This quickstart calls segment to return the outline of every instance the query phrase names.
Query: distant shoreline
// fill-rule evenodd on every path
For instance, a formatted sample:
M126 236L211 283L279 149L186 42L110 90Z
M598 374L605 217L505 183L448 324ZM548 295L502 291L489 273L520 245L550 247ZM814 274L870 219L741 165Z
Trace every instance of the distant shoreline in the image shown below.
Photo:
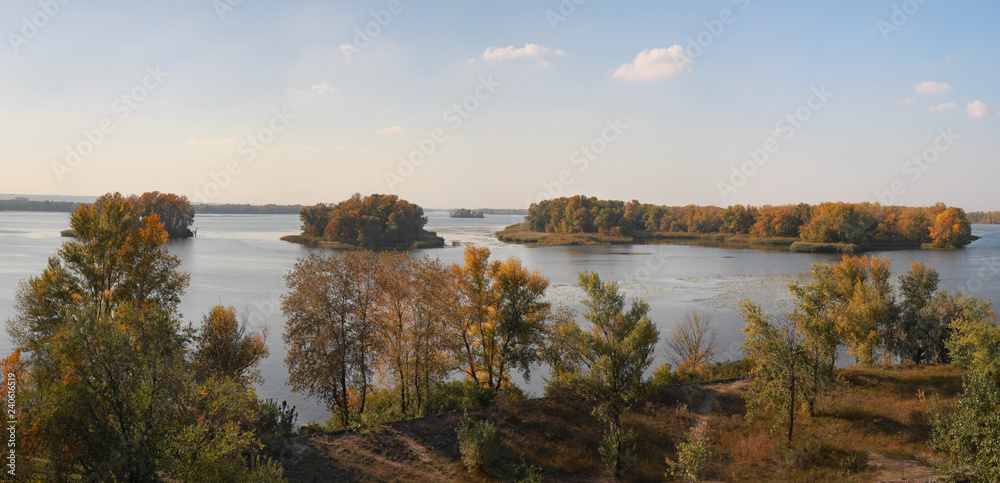
M865 246L849 243L819 243L805 242L798 238L782 237L758 237L742 234L667 232L645 232L632 236L619 236L594 233L584 233L568 234L535 232L527 229L526 224L522 223L509 226L495 234L499 240L506 243L522 244L531 247L571 246L586 245L622 245L667 244L694 244L714 247L745 248L785 251L799 253L860 253L872 251L914 250L923 249L938 249L929 244L904 243L882 244Z

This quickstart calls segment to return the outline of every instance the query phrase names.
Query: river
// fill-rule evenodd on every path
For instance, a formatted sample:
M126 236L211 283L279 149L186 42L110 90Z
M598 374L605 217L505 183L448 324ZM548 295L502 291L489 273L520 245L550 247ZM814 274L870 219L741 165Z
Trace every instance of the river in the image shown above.
M689 307L712 312L718 335L717 359L739 358L742 322L736 311L739 302L748 297L775 313L790 309L787 283L806 277L812 263L839 260L838 255L795 253L738 248L722 248L683 244L616 246L585 246L532 248L498 242L492 233L521 220L521 216L488 215L483 219L453 219L443 212L429 212L427 227L445 238L449 247L414 251L415 255L437 257L446 263L462 263L462 248L450 246L454 242L488 245L495 257L516 256L552 280L547 296L551 301L579 308L582 293L576 286L578 273L585 270L597 271L604 280L618 280L627 297L640 297L651 304L650 317L662 332L654 368L667 360L666 340ZM288 401L298 408L300 422L325 420L330 412L318 403L290 390L283 360L286 353L281 338L284 323L279 300L286 291L283 278L296 261L314 249L278 240L281 236L299 232L300 221L296 215L198 215L195 221L198 237L169 242L169 251L181 259L181 269L191 274L191 282L180 304L184 319L197 325L214 304L232 305L245 315L256 329L267 329L270 355L261 368L265 381L257 390L262 397ZM13 317L15 294L20 281L39 274L64 240L58 233L68 227L68 213L0 212L0 321ZM910 250L873 253L890 258L896 275L907 270L911 261L920 259L941 273L941 289L960 290L1000 303L1000 226L973 225L973 233L983 238L960 250ZM538 370L530 381L517 380L529 394L540 395L544 384ZM7 355L13 347L5 332L0 335L0 354Z

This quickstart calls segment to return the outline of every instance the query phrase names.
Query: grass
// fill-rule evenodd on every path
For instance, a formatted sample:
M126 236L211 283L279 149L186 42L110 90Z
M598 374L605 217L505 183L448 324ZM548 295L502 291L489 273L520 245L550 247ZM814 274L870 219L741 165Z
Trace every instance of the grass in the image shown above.
M816 243L799 241L790 245L789 249L794 252L813 253L856 253L863 251L859 245L848 243Z
M563 234L535 232L528 229L525 223L507 226L504 230L497 232L498 239L504 242L525 244L531 246L561 246L584 245L631 244L637 242L633 237L606 235L594 233Z
M710 464L709 474L712 478L730 480L841 481L872 481L876 474L868 464L870 455L877 454L896 460L931 461L934 457L928 441L926 402L917 398L918 390L929 396L936 393L944 401L952 399L961 389L961 377L965 371L953 366L902 366L852 367L838 371L843 383L818 402L815 417L801 416L797 418L791 449L784 446L778 433L772 430L773 420L764 418L750 426L742 416L744 407L738 402L709 416L714 457Z
M816 416L798 415L791 448L783 443L783 431L773 431L771 419L762 418L748 425L742 396L747 381L661 386L633 407L625 420L636 432L638 447L635 467L621 479L625 481L663 481L667 468L665 457L676 458L676 445L699 419L707 420L710 457L703 478L707 480L744 481L873 481L878 476L871 459L934 461L928 438L926 403L917 397L918 391L949 401L961 390L962 370L951 365L849 367L838 371L842 383L817 405ZM597 451L604 426L591 415L589 402L574 396L560 396L505 403L492 408L469 411L469 415L496 423L500 447L498 460L480 472L470 473L462 466L455 429L463 414L459 412L387 424L378 430L365 433L345 432L324 433L272 443L265 451L281 458L290 481L519 481L533 471L547 481L591 481L608 479Z
M335 249L343 249L356 248L357 245L340 241L327 239L324 237L315 237L303 235L287 235L280 238L283 241L301 244L310 247L319 247ZM424 231L423 239L409 243L402 243L391 246L373 247L365 247L368 248L412 249L435 248L444 247L444 239L437 236L435 232Z

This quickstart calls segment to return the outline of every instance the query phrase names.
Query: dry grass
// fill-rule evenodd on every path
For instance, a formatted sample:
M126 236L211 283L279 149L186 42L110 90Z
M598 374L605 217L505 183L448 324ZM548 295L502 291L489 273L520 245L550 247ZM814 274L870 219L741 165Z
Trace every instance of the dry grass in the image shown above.
M750 426L742 416L743 410L737 404L713 413L710 419L713 457L708 476L714 479L764 481L873 481L875 470L869 463L869 455L877 453L893 459L926 461L933 455L928 440L926 403L916 396L920 390L927 396L936 394L943 400L951 400L960 390L963 370L952 366L897 366L857 367L840 370L838 374L844 381L827 396L818 402L815 416L800 415L797 419L791 449L782 441L783 431L773 431L773 420L765 418Z
M772 432L772 421L765 418L750 425L745 421L742 395L746 382L665 386L634 406L626 421L636 431L638 446L635 468L625 475L624 481L663 481L667 457L676 458L675 447L690 427L702 418L708 421L711 457L704 477L709 480L738 481L873 481L877 470L871 465L887 460L896 463L904 461L917 465L930 459L925 404L916 397L918 391L950 400L961 388L962 370L951 366L883 366L839 370L843 384L817 406L816 416L798 416L791 449L783 443L783 432ZM547 481L612 481L605 472L597 450L604 426L591 415L588 402L574 397L551 397L504 404L499 407L469 413L479 418L488 418L497 423L501 457L482 473L469 474L460 463L455 427L463 414L456 413L393 423L376 432L321 434L271 445L269 453L281 456L291 481L517 481L525 476L530 466Z

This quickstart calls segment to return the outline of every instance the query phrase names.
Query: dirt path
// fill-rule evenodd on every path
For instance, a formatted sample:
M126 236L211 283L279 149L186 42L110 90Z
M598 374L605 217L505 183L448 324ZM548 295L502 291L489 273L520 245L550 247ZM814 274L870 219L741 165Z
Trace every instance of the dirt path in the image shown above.
M884 483L895 483L899 482L914 483L928 483L944 481L942 477L932 468L917 460L901 460L891 459L877 453L869 453L869 464L876 468L875 482Z

